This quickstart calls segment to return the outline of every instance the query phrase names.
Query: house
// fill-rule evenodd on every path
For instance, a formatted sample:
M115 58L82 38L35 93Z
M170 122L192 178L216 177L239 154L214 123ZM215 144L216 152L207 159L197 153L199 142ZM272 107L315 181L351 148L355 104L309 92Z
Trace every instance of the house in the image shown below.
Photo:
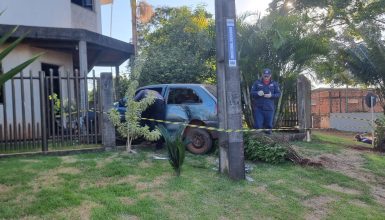
M311 97L312 119L313 128L334 128L339 130L352 131L371 131L370 125L372 109L367 106L365 102L365 97L370 92L375 93L372 89L349 88L319 88L312 90ZM383 114L382 104L378 103L373 107L374 117L377 117Z
M2 62L2 68L6 71L17 65L38 53L44 52L38 59L24 70L22 74L7 82L0 93L0 139L11 138L10 131L5 132L5 128L12 127L13 137L20 136L29 137L31 133L25 124L32 123L32 128L39 127L43 122L41 111L47 111L42 103L43 99L50 100L49 95L55 93L59 99L82 103L80 108L86 108L87 102L87 81L86 77L95 66L115 67L116 69L134 53L133 45L107 36L102 35L101 24L101 4L109 1L99 0L0 0L0 11L4 11L0 18L0 37L18 25L17 31L12 35L12 40L26 34L25 38L20 45L7 56ZM50 77L42 81L38 77ZM49 109L50 103L46 103Z

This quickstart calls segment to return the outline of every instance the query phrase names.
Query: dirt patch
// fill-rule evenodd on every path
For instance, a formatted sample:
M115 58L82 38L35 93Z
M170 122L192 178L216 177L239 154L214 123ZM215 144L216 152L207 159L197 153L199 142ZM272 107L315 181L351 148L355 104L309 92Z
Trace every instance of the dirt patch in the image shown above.
M105 166L105 165L114 161L115 160L117 160L119 155L116 153L114 154L113 154L109 157L108 157L105 159L101 160L97 160L96 167L96 168L100 168Z
M324 187L333 191L339 192L351 195L360 195L361 193L360 191L348 188L342 187L337 184L333 184L325 186Z
M304 201L303 204L306 208L307 207L311 209L311 211L305 215L305 219L313 220L324 219L328 214L329 208L328 210L328 205L333 202L337 200L336 198L325 196L320 196L318 197L314 197L310 199Z
M92 209L99 207L100 207L100 205L94 202L88 201L83 201L80 206L74 208L64 209L63 209L54 216L48 217L47 218L47 219L54 218L75 219L86 220L91 219Z
M0 195L2 193L6 193L12 190L14 188L9 186L8 186L1 184L0 185Z
M149 162L145 161L141 161L138 165L139 168L147 168L151 167L151 164Z
M135 202L132 198L126 197L122 197L118 199L124 204L127 205L131 205L135 203Z
M78 161L74 156L65 156L61 157L63 163L74 163Z
M43 174L39 176L32 182L29 183L32 184L33 192L37 192L44 188L54 187L58 185L60 183L60 179L56 174L56 172L49 171L49 172Z
M120 215L118 219L127 220L139 220L140 218L136 216L133 215L123 214L121 215Z
M136 189L139 190L145 190L154 188L166 184L167 180L172 177L169 175L171 174L164 174L166 175L159 176L155 178L152 182L138 182L136 185Z
M91 187L105 187L109 185L116 184L126 184L135 185L140 177L141 176L130 175L118 179L110 177L107 177L99 179L94 182L84 181L80 183L80 188L83 189Z
M358 146L359 145L355 145L351 146L348 146L348 148L359 151L370 152L375 152L376 150L370 147Z
M166 193L164 193L160 191L151 191L153 192L148 192L140 194L139 198L142 199L147 198L145 197L149 197L161 202L165 201L167 198L165 194Z
M28 159L22 159L19 161L23 162L32 163L40 163L41 161L40 160Z
M371 186L371 191L373 195L378 203L385 207L385 190L384 186L376 185L378 186Z
M384 177L377 176L368 170L364 168L365 160L361 153L366 151L347 148L339 154L325 154L318 156L314 160L318 159L323 165L327 169L332 170L338 172L355 179L365 182L370 189L371 193L378 203L385 207L385 187L384 185L385 181ZM357 192L346 191L346 189L339 189L335 188L331 190L341 191L344 193L355 193Z
M359 200L353 200L348 202L351 204L357 206L361 208L368 208L369 206L365 203Z
M119 179L116 183L119 184L125 184L123 183L131 184L135 184L138 180L139 179L142 177L134 175L130 175Z
M79 169L71 167L61 167L56 170L57 174L63 173L66 174L78 174L82 172Z

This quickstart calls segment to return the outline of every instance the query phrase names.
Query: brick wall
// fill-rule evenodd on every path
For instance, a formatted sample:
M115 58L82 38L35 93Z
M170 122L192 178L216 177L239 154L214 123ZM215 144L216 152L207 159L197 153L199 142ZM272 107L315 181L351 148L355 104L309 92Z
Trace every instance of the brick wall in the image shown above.
M365 90L353 88L343 89L335 89L319 89L313 90L311 95L312 103L312 111L313 127L318 128L330 128L330 113L358 113L356 112L370 113L371 109L366 106L365 101L365 97L368 92L373 92L370 90ZM378 103L374 108L374 112L380 113L383 112L382 104Z

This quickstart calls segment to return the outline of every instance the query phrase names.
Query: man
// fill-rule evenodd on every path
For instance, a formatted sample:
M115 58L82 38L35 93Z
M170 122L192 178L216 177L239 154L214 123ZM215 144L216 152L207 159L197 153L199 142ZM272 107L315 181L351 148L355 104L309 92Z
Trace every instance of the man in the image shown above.
M275 100L281 96L281 92L279 86L279 84L271 79L272 71L267 68L263 70L263 74L261 79L256 81L253 85L251 89L252 104L254 115L254 127L257 129L273 129L273 123L275 108ZM269 130L264 133L271 134L271 130Z

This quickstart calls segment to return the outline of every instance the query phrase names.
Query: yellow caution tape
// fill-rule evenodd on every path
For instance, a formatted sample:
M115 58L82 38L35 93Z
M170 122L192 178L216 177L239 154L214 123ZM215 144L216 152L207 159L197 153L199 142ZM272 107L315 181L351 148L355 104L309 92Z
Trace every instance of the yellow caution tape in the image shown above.
M293 131L298 129L289 128L271 129L245 129L247 128L241 129L227 129L212 127L198 125L190 124L183 122L178 122L162 120L155 119L149 118L140 118L143 120L152 121L162 123L178 125L183 125L188 127L204 129L212 131L224 132L229 133L249 132L266 131Z

